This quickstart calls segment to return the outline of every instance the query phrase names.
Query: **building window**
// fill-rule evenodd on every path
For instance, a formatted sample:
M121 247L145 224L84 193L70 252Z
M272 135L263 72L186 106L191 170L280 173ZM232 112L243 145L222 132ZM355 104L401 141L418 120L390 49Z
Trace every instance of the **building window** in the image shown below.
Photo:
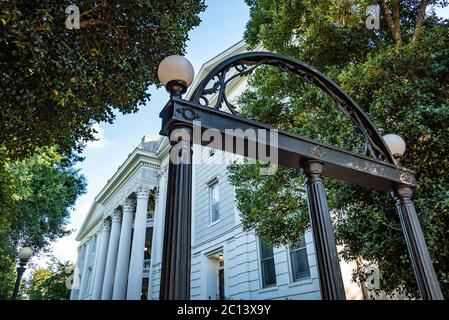
M292 272L292 277L293 281L297 281L305 279L310 277L310 272L308 260L308 256L306 248L306 244L304 234L299 241L295 245L290 247L290 253Z
M273 247L267 244L260 237L260 254L261 260L262 282L263 288L264 288L276 285L276 275L274 259Z
M219 220L220 216L219 207L219 192L218 181L216 181L209 185L209 196L211 220L211 224Z

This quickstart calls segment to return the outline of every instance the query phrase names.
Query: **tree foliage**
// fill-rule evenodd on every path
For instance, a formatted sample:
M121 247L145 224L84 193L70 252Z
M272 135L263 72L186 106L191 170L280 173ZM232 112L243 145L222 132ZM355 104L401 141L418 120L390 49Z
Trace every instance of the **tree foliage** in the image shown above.
M85 189L85 180L73 166L76 161L73 151L81 151L85 142L93 139L94 130L91 125L96 122L112 122L117 112L127 113L136 112L150 97L147 87L157 83L157 68L160 61L168 55L183 53L188 36L188 32L200 22L198 14L205 9L204 0L172 0L160 1L140 0L130 1L108 0L80 0L75 2L66 0L52 0L26 1L4 0L0 2L0 240L0 296L9 299L15 275L15 258L19 247L23 245L31 246L36 254L46 250L50 242L69 233L66 227L71 209L76 199ZM66 29L66 8L75 3L80 9L80 29ZM47 271L40 271L43 278Z
M33 300L69 300L70 296L70 280L69 282L70 276L74 269L74 265L68 262L63 263L54 258L53 257L46 268L38 268L33 271L30 278L26 282L24 292L28 299Z
M61 0L19 1L8 0L0 2L0 129L0 143L6 146L10 157L23 157L39 147L55 145L68 154L75 146L80 149L83 141L92 140L92 123L103 121L113 122L115 110L125 113L135 112L149 98L148 85L159 83L156 75L159 62L168 55L182 53L190 30L200 22L198 15L205 7L202 0L173 0L159 1L141 0L131 1L109 0L80 0L75 2L80 10L80 29L67 30L65 23L67 16L65 10L73 1Z
M42 148L36 153L21 160L10 161L5 157L0 168L0 178L4 187L0 193L1 200L0 207L0 297L9 298L14 284L15 272L15 259L17 255L17 249L24 245L32 248L35 255L46 251L50 243L54 240L70 233L66 228L72 208L78 196L85 192L85 180L73 166L73 159L68 159L58 154L55 148ZM4 152L0 148L0 155L4 156Z
M414 198L429 249L445 295L449 296L449 232L449 162L447 158L449 133L447 126L449 122L449 24L432 14L424 17L423 10L433 5L446 6L448 1L378 1L382 9L380 30L367 30L365 9L372 1L248 0L252 15L244 37L253 46L261 44L268 50L293 56L317 68L339 84L368 114L382 134L397 133L407 141L407 150L402 160L403 165L415 171L418 183ZM354 270L354 280L364 281L373 265L379 267L382 289L387 292L400 291L412 296L417 296L417 288L400 225L391 197L387 194L349 185L340 181L326 179L329 205L331 209L338 243L343 244L342 257L347 260L363 259L366 263ZM272 67L258 68L250 79L248 89L239 100L243 115L310 138L356 152L363 152L363 140L352 123L340 112L334 102L317 88L298 76L284 73ZM230 166L231 183L235 184L238 204L245 228L254 228L256 232L274 244L294 243L306 227L307 208L301 187L304 179L298 170L282 168L273 177L258 177L253 164Z

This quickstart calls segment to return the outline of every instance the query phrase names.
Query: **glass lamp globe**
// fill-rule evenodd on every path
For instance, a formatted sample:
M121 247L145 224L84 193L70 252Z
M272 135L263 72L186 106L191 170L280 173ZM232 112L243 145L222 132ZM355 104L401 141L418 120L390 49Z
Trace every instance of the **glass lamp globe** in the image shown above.
M19 259L25 261L29 260L33 253L32 249L28 247L23 247L19 250L18 255Z
M406 144L402 137L398 135L394 134L388 134L383 136L383 138L394 157L402 157L405 152L406 148Z
M186 88L192 83L194 76L194 69L192 65L189 60L182 56L176 55L172 55L163 59L159 65L158 70L158 77L161 83L165 86L171 82L183 82Z

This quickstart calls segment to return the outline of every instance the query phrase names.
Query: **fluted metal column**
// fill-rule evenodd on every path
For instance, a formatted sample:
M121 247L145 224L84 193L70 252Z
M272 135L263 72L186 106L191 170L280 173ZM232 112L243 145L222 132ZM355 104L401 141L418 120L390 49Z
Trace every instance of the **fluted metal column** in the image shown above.
M112 224L110 238L108 248L106 265L101 298L103 300L110 300L112 299L114 280L116 268L118 249L119 241L120 237L121 215L119 211L115 211L112 216Z
M134 224L134 232L132 241L131 256L128 275L127 298L129 300L141 300L142 277L143 273L144 254L146 230L146 225L149 193L149 189L145 188L140 188L136 193L137 199L136 212Z
M409 186L403 185L398 185L393 192L393 196L395 200L398 213L405 238L410 258L413 268L420 293L423 300L442 300L444 299L437 276L434 269L420 224L412 199L413 190Z
M117 264L114 282L113 295L113 300L125 300L126 296L128 274L129 270L129 263L131 247L132 226L134 211L135 207L131 200L127 200L122 206L122 224L121 228L118 252L117 257Z
M106 261L110 235L111 223L109 219L105 219L103 223L101 230L99 251L98 254L98 258L96 262L93 290L92 291L92 300L100 300L102 291Z
M171 139L170 161L169 165L167 195L163 254L161 276L160 300L188 300L190 296L191 240L191 203L192 181L192 150L191 146L192 130L190 127L179 127L171 129L177 130L176 136L183 140Z
M345 294L336 245L334 233L332 227L322 175L324 167L323 163L315 160L310 160L303 164L302 171L306 179L306 187L311 226L314 239L315 250L320 282L321 295L323 300L345 300Z

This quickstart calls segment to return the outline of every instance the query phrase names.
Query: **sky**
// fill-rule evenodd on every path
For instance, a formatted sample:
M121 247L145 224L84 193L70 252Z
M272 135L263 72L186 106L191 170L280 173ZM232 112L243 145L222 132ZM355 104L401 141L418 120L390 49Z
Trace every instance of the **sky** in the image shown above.
M67 229L76 229L72 234L57 241L52 246L52 252L54 256L63 261L76 261L78 242L74 239L95 197L128 156L139 143L144 135L152 135L157 136L161 126L161 121L159 117L159 113L166 103L169 97L164 88L150 87L151 100L135 114L124 115L117 113L117 117L113 124L106 124L94 125L98 132L98 140L88 144L82 155L86 159L78 165L87 180L87 193L78 199L74 209ZM243 0L210 0L205 2L208 7L200 16L202 21L199 26L190 31L185 55L193 65L196 72L200 69L201 65L242 39L246 23L249 19L249 9Z
M126 115L118 114L113 124L106 124L94 125L98 132L98 141L89 143L83 153L85 160L78 165L87 180L87 193L78 199L72 213L68 229L75 230L72 234L57 241L52 246L52 252L54 256L63 261L76 261L78 242L74 239L95 197L128 156L139 143L144 135L158 135L161 124L158 114L168 100L168 95L164 88L150 87L151 99L137 113ZM243 0L210 0L205 2L208 7L200 16L202 21L199 26L190 31L186 51L186 56L194 66L195 71L199 70L201 65L242 39L246 24L249 19L249 9ZM437 10L438 15L449 18L449 6L442 10ZM36 257L34 262L38 264L40 257Z

